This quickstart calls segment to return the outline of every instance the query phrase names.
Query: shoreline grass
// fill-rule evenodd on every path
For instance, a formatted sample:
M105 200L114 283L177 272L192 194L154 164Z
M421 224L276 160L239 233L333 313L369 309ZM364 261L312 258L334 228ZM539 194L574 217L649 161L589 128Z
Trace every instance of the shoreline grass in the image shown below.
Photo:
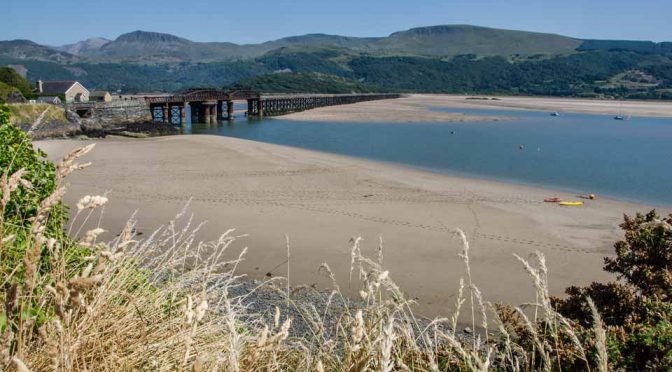
M469 238L459 229L454 234L463 243L464 272L454 310L445 318L422 320L414 312L412 303L385 267L382 237L375 260L361 254L362 238L352 239L350 282L360 287L358 301L350 300L339 290L338 281L326 262L318 270L332 280L333 286L323 306L311 301L300 301L289 281L291 248L287 237L287 276L272 288L262 284L243 293L238 291L246 280L236 272L248 249L233 253L232 246L240 237L232 228L212 242L197 242L196 235L202 225L196 223L186 207L177 217L145 238L135 235L135 219L131 219L115 239L109 242L98 241L103 225L77 235L77 230L104 207L108 200L105 195L85 195L79 202L69 232L65 228L62 198L67 189L66 176L91 164L79 162L94 146L88 146L71 152L49 174L40 173L26 163L17 168L18 151L1 170L0 246L3 284L0 289L4 304L1 323L0 368L4 370L34 371L119 370L220 370L231 371L284 370L349 371L444 371L617 370L640 364L653 370L664 370L671 359L658 359L659 353L642 360L628 361L626 351L627 342L616 344L618 332L635 332L635 328L617 327L603 297L592 300L590 291L563 299L552 298L548 290L549 274L543 254L537 252L534 262L517 257L533 284L532 301L519 307L488 302L471 279ZM656 220L652 214L649 220L634 220L625 234L637 239L636 228L645 228L663 243L662 253L670 255L671 220ZM664 275L652 277L663 284L651 289L650 298L660 302L663 310L656 310L662 322L652 323L662 336L651 340L665 343L669 314L663 309L670 304ZM268 287L285 297L286 306L261 309L251 306ZM464 311L470 316L473 334L468 338L457 334L457 319ZM569 318L568 304L587 310L589 315ZM18 147L33 155L29 139L16 137ZM616 243L621 256L628 254L626 245ZM672 355L669 345L662 345L662 355ZM39 184L44 177L53 177L53 183ZM292 332L301 323L305 332Z

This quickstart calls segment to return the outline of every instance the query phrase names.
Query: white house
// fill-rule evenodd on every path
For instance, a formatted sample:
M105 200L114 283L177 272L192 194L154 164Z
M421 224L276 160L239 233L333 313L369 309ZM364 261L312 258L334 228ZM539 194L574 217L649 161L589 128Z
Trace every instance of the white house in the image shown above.
M77 81L44 81L38 80L36 86L36 90L39 95L56 96L60 96L64 98L66 103L77 102L88 102L90 93L82 84Z

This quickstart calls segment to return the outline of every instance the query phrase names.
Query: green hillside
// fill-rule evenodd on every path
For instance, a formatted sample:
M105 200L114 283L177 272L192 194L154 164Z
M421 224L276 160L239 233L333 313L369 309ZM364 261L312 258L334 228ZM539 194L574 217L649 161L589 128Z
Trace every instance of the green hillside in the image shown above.
M358 82L331 75L316 73L275 73L273 74L267 74L241 80L229 88L235 89L250 89L270 93L326 93L333 94L374 92L376 89Z
M357 50L364 48L368 44L384 38L364 38L322 34L308 34L306 35L288 37L260 44L259 51L266 52L284 47L301 46L325 46L348 49Z
M264 91L303 91L324 92L369 90L399 92L488 93L520 95L544 95L615 98L672 99L672 58L661 55L619 51L590 51L552 57L546 56L521 57L513 59L500 56L484 57L464 55L451 58L407 56L373 56L349 52L344 54L336 48L292 48L272 52L255 59L206 63L166 63L147 65L131 63L94 63L82 62L66 65L40 61L24 61L0 57L0 64L23 64L28 70L28 80L77 79L90 88L112 90L121 89L126 92L175 91L192 87L215 87L245 85ZM358 82L358 87L327 84L321 79L313 80L314 88L308 89L310 73L342 78L346 82Z
M491 57L475 59L467 56L456 57L450 60L409 57L358 57L348 63L355 76L365 83L380 86L393 91L419 92L474 93L491 93L523 95L570 96L636 98L672 98L669 90L672 86L670 67L672 60L659 56L643 55L630 52L590 52L539 60L529 59L513 63L502 57ZM644 71L657 79L657 83L638 89L628 89L620 85L615 87L608 80L624 72L636 69Z
M262 64L273 71L296 72L315 72L340 76L347 77L352 74L348 70L347 63L350 59L359 55L347 49L342 48L330 47L292 46L294 47L284 47L270 52L256 59L257 62Z
M277 49L289 47L324 47L345 49L355 53L365 53L381 56L397 55L452 56L463 54L475 54L479 56L505 55L562 54L573 53L584 41L557 35L462 25L448 25L416 28L392 34L386 37L370 37L366 38L319 34L312 34L288 37L262 43L241 45L228 42L196 42L169 34L141 31L124 34L112 41L96 38L64 46L59 49L42 46L26 40L0 41L0 55L21 59L32 59L62 63L83 62L128 62L142 64L196 62L216 62L256 58ZM76 55L67 53L62 50L74 51Z
M68 63L78 60L75 56L69 54L46 46L43 46L28 40L13 40L9 41L0 41L0 56L4 56L10 58L49 61L60 63Z
M378 38L361 38L319 34L313 34L289 37L257 44L240 45L227 42L195 42L169 34L140 31L136 31L119 36L116 40L105 43L96 48L78 49L78 56L80 61L96 62L128 62L144 64L179 62L208 62L227 61L259 57L268 52L285 47L318 46L331 46L350 49L360 48L370 42L378 40ZM72 50L72 45L61 47L65 50Z
M657 43L649 41L609 40L585 40L578 48L579 51L592 51L596 50L609 51L632 51L640 53L655 54L672 55L672 42L667 42Z
M581 40L557 35L480 27L465 25L448 25L416 28L401 32L394 33L388 37L366 45L366 50L378 54L390 55L390 54L436 56L452 56L464 54L474 54L480 56L506 56L518 54L524 55L543 54L561 54L572 53L582 44Z

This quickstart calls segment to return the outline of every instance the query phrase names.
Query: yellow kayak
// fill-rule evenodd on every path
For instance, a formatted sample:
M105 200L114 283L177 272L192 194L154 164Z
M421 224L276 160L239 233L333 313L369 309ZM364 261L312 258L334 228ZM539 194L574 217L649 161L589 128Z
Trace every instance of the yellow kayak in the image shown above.
M580 201L573 201L569 202L569 201L567 202L560 202L559 205L564 206L582 206L584 203Z

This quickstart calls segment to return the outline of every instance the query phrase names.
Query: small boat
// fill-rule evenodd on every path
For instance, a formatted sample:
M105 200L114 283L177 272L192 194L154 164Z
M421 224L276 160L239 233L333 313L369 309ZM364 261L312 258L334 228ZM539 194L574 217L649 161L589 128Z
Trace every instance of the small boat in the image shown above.
M624 116L618 115L614 117L614 120L620 120L618 121L626 120L626 118Z
M584 203L580 201L570 201L568 202L559 202L559 205L564 206L582 206Z
M551 197L553 198L548 198L544 199L544 202L553 203L557 203L561 202L561 199L557 197Z
M549 115L555 117L561 116L560 115L560 113L558 112L553 112Z

